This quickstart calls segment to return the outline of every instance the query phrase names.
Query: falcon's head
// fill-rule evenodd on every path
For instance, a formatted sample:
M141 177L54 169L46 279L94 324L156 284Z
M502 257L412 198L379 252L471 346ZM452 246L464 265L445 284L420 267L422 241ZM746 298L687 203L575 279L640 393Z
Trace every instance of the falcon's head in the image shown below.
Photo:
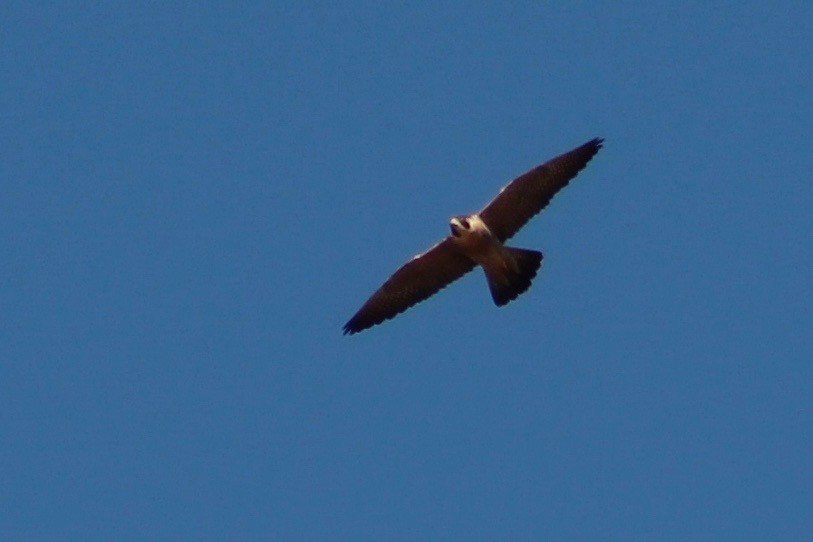
M471 232L471 224L468 217L464 216L454 217L450 220L450 225L451 231L453 236L458 238L462 236L467 235Z

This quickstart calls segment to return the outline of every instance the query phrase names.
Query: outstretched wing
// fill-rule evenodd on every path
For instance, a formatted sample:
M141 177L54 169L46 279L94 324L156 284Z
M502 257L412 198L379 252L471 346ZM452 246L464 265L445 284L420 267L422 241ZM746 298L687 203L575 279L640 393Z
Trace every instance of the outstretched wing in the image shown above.
M446 238L424 253L417 256L399 269L376 291L362 307L344 326L344 334L353 334L378 324L397 315L414 305L424 300L473 269L476 264L457 249L450 238Z
M559 156L541 165L519 177L503 188L497 196L479 214L494 235L504 242L515 234L535 215L543 209L557 192L569 183L587 164L602 147L603 139L596 138L579 147Z

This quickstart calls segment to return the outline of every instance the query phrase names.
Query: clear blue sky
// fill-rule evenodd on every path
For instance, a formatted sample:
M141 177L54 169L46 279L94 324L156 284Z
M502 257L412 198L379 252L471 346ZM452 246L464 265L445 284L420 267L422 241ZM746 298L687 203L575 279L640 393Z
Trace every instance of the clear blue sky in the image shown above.
M807 2L636 2L614 1L472 5L357 3L334 7L259 2L114 4L4 2L0 43L0 430L0 539L11 540L804 540L813 533L813 157L812 144L813 3ZM503 309L495 308L479 270L391 322L348 338L340 327L398 266L448 233L448 217L477 210L514 176L597 135L607 145L582 174L513 240L515 245L545 252L545 266L529 292Z

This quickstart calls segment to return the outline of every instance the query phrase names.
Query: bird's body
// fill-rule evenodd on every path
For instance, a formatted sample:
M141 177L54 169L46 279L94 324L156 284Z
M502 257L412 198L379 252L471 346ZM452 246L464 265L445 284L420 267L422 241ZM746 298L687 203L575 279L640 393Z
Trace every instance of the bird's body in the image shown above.
M492 266L499 265L506 260L504 246L493 234L477 213L466 217L455 217L450 220L450 227L454 245L479 265L486 266Z
M499 306L503 306L527 290L541 265L543 255L537 251L504 246L504 242L515 234L527 221L544 208L553 196L583 169L601 147L603 140L597 138L544 164L519 177L503 188L494 200L478 213L452 218L450 222L451 235L427 251L417 256L403 266L379 288L344 327L345 334L353 334L387 320L435 293L479 265L484 270L494 302Z
M499 306L504 305L525 291L529 286L541 264L542 254L538 252L506 247L491 231L477 213L466 217L455 217L451 219L450 226L452 233L453 246L474 262L482 267L486 276L494 302Z

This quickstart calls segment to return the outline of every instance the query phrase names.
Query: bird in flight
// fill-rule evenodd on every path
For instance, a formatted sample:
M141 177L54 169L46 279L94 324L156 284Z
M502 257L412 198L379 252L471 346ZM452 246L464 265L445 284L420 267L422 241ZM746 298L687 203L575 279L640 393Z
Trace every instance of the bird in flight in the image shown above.
M531 170L512 181L481 211L470 215L453 217L450 221L451 234L425 252L416 256L393 274L343 327L344 334L354 334L390 319L416 304L426 299L478 266L483 268L494 303L498 306L505 305L527 290L541 265L543 256L541 252L505 246L505 242L514 235L535 215L547 206L552 197L580 172L602 147L603 139L596 138Z

